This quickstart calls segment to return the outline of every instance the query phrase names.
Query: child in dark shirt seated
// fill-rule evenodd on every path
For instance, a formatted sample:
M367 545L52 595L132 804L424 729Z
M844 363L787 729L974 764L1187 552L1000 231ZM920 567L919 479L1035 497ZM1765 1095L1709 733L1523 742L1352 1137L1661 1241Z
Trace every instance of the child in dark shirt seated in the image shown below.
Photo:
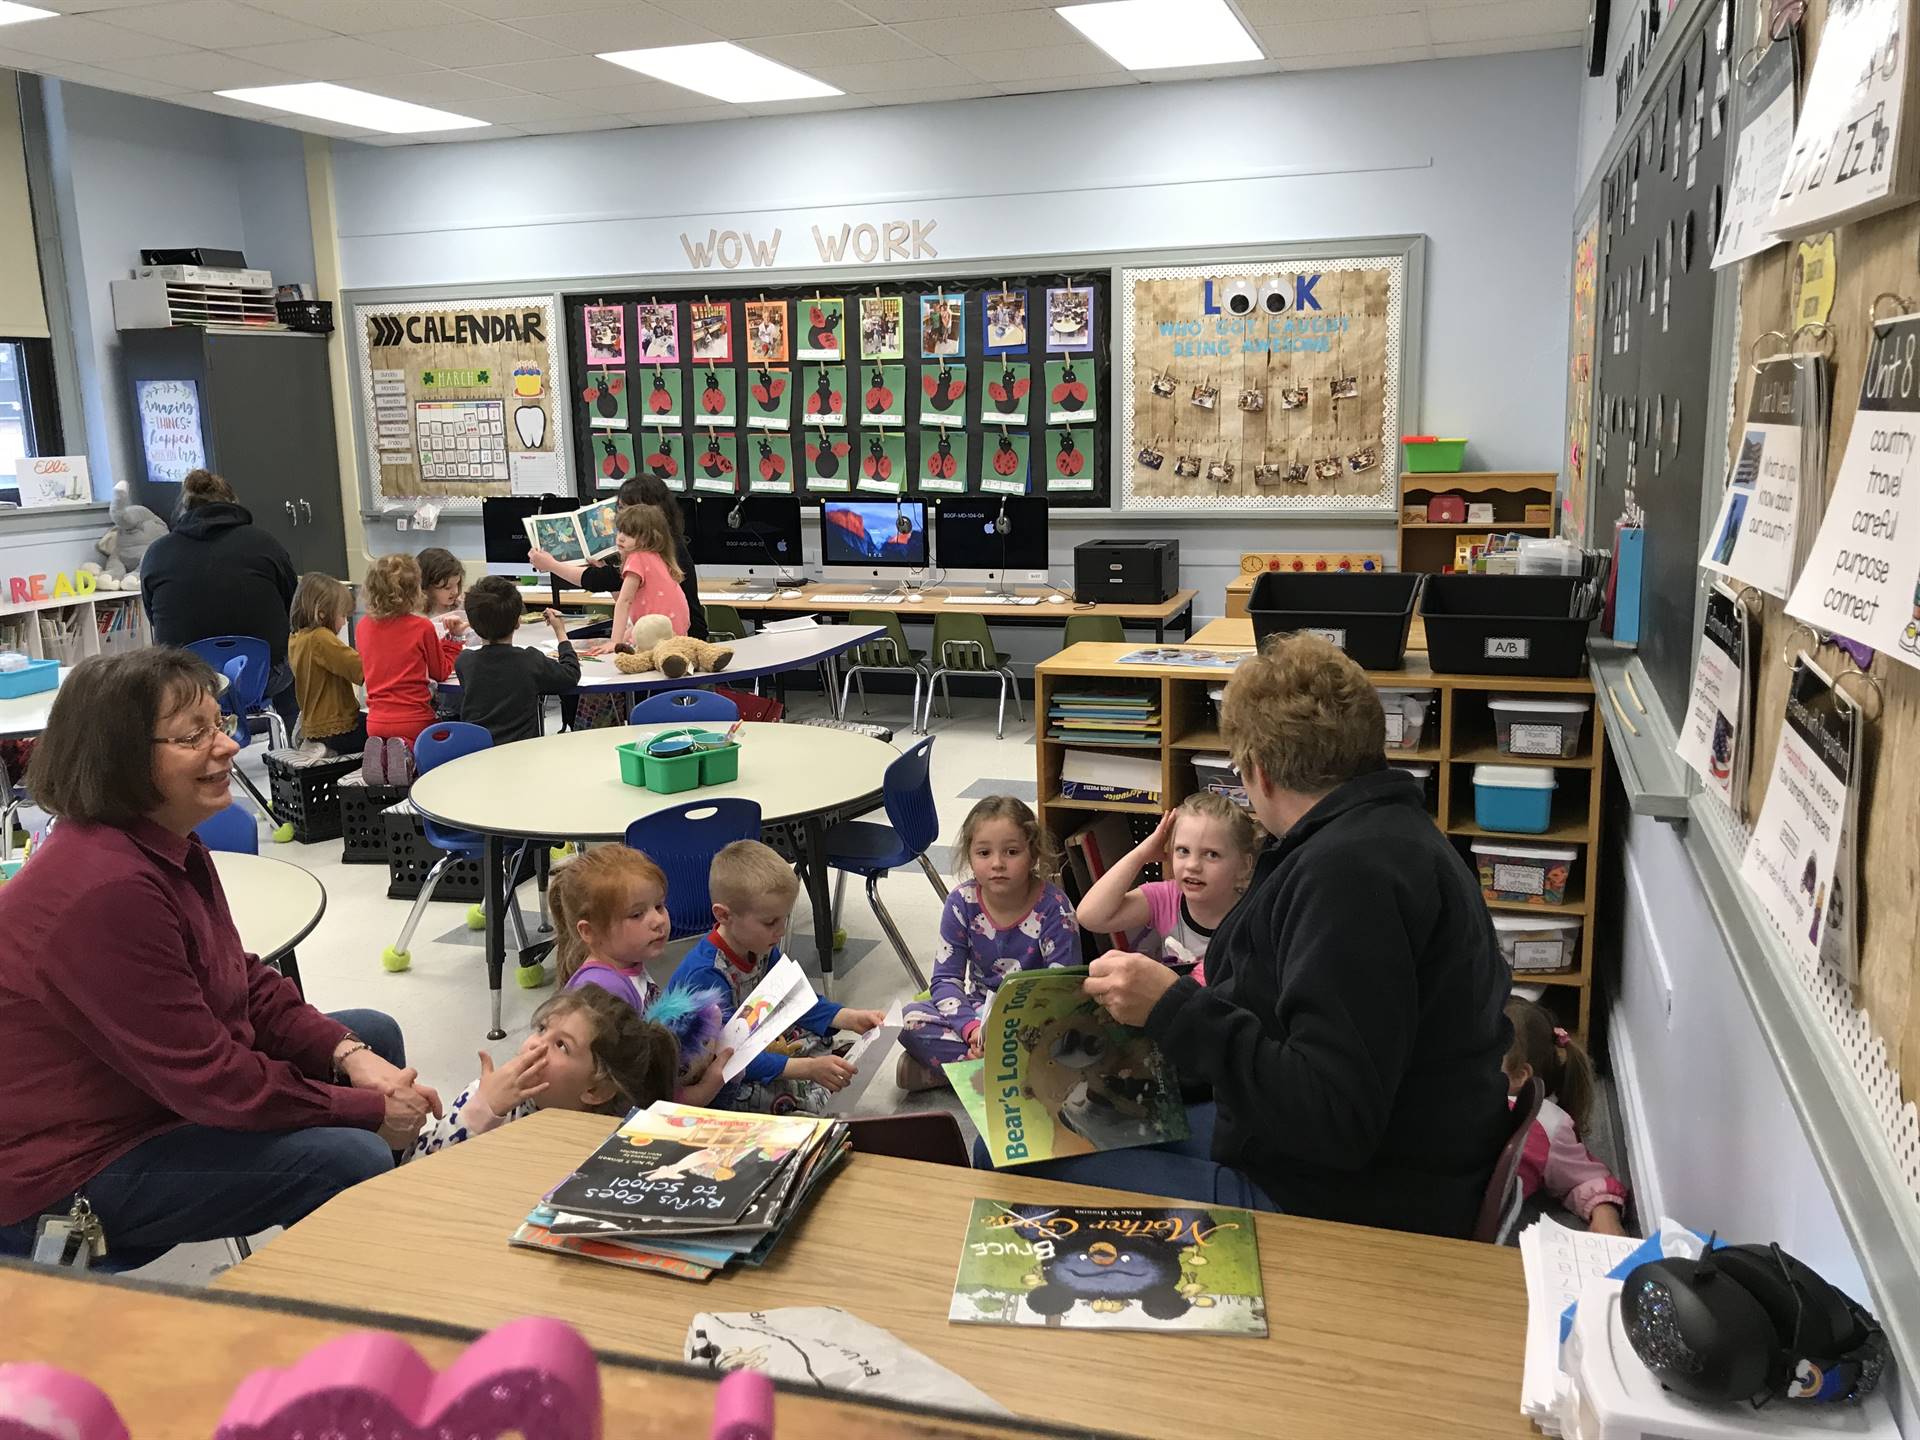
M454 669L461 688L461 719L487 728L496 746L539 736L542 731L543 696L573 690L580 680L580 663L568 639L559 612L548 608L544 614L558 645L553 659L534 649L513 644L522 617L523 603L519 588L503 576L490 576L476 583L465 595L468 623L485 644L460 654Z

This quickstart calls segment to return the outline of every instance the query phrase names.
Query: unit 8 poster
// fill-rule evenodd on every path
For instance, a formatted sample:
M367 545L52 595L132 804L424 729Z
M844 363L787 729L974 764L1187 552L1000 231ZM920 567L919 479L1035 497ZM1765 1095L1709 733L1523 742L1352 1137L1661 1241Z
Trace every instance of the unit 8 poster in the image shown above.
M1920 468L1915 465L1920 431L1920 314L1897 318L1874 328L1859 403L1836 482L1811 551L1786 606L1789 615L1872 647L1905 664L1920 668L1920 513L1912 513L1920 499Z

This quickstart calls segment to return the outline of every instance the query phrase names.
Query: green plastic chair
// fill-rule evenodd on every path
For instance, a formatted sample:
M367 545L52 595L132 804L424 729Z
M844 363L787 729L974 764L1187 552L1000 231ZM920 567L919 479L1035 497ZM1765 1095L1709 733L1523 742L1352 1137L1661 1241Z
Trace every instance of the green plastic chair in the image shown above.
M703 604L710 641L717 644L745 638L747 631L739 611L734 606L725 604Z
M1063 640L1063 648L1082 642L1109 643L1125 643L1124 625L1118 618L1109 616L1078 615L1067 619Z
M845 715L849 687L857 688L862 704L862 714L870 713L864 683L864 673L911 675L913 685L910 714L910 727L917 732L923 728L920 722L922 688L928 677L924 652L911 650L897 614L891 611L857 610L849 614L847 624L882 627L886 633L848 651L848 664L844 666L839 701L839 713Z
M920 729L924 734L930 723L936 681L949 718L952 712L947 678L953 674L997 677L1000 685L995 737L1004 737L1004 715L1008 693L1012 693L1017 718L1024 720L1017 678L994 646L986 618L975 613L950 613L936 617L933 641L933 667L928 677L927 696Z

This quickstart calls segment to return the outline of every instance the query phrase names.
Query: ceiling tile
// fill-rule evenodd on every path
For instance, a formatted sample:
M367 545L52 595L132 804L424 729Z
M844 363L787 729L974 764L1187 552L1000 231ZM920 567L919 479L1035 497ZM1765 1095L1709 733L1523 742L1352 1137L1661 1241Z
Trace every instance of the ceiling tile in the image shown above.
M811 30L854 28L871 22L861 9L872 9L866 0L859 0L859 10L839 0L809 0L803 5L791 0L650 0L655 9L696 22L728 38L738 39L796 32L796 20Z
M335 32L345 34L368 34L466 22L472 18L465 10L442 0L247 0L255 8L318 25Z
M623 117L614 115L594 115L572 119L524 122L516 127L524 134L533 135L577 133L591 131L630 128L632 123Z
M869 108L871 103L865 96L842 95L744 105L739 108L751 116L795 115L823 111Z
M1259 32L1304 21L1359 17L1392 13L1415 8L1434 9L1434 0L1237 0L1239 11L1248 24ZM1486 3L1486 0L1470 0L1470 3Z
M71 15L153 5L157 0L25 0L39 8Z
M632 5L615 8L602 8L579 13L524 18L506 22L510 27L575 52L597 54L608 51L710 42L724 37L687 19L655 10L649 5Z
M714 104L714 98L681 87L636 77L631 82L583 88L568 93L565 97L587 110L611 114L635 114L676 110Z
M808 73L848 93L863 94L870 90L896 90L912 88L917 85L936 86L967 84L977 78L953 62L935 56L919 59L814 67Z
M861 97L873 105L897 105L921 103L934 103L992 97L1000 92L982 81L969 85L926 87L904 90L868 92Z
M752 51L785 64L802 68L823 65L848 65L924 57L927 51L887 27L873 25L860 27L751 38L744 43Z
M1084 43L957 56L954 63L981 79L994 83L1124 72L1125 68L1094 46Z
M131 57L104 62L101 68L159 81L185 90L203 92L249 87L299 83L306 77L284 70L233 57L216 51L198 50L172 54Z
M468 67L468 72L484 79L525 91L563 96L579 89L608 86L636 73L592 56L577 56L568 58L530 61L496 66Z
M420 69L418 60L352 37L331 35L316 40L226 49L227 53L242 59L282 69L311 80L343 82L374 76L414 73Z
M1434 8L1428 18L1434 43L1491 41L1562 32L1585 26L1584 0L1503 0L1499 3Z
M449 0L453 4L475 16L496 20L510 20L607 8L609 0ZM630 8L643 8L642 0L632 0Z
M1128 85L1142 82L1133 72L1121 70L1115 73L1073 76L1039 77L1024 80L1010 79L996 84L996 91L1002 95L1021 95Z
M872 20L882 23L893 23L1008 13L1026 10L1052 10L1051 4L1035 0L856 0L860 7Z
M502 99L523 93L510 87L480 78L468 71L436 70L405 76L370 77L358 83L356 88L433 107L455 109L463 102L486 99Z
M1369 16L1300 21L1289 25L1260 27L1256 33L1267 53L1286 62L1295 56L1423 46L1429 43L1426 14L1405 8L1398 12Z
M1343 52L1333 52L1287 57L1285 67L1289 70L1355 68L1386 64L1422 61L1434 58L1434 48L1426 45L1382 48Z
M42 60L41 74L69 82L117 92L153 98L169 98L184 93L180 87L77 63Z
M709 102L673 110L646 111L629 114L621 118L633 125L650 127L671 124L681 124L741 119L745 111L740 107Z
M518 127L524 123L568 119L601 118L598 114L565 98L543 95L526 94L481 98L473 96L449 103L458 107L459 113L495 124L510 124Z
M23 22L5 27L5 39L8 47L53 58L88 63L182 51L191 48L184 42L151 36L86 18L63 17Z
M1134 78L1143 83L1161 84L1184 81L1210 81L1252 75L1279 73L1289 67L1280 60L1268 58L1249 61L1199 66L1173 67L1149 71L1131 72Z
M458 24L388 32L381 35L379 43L430 64L456 68L476 67L558 57L568 52L562 47L499 23L475 19Z
M896 31L932 52L945 55L973 54L1006 49L1064 45L1079 42L1079 32L1062 20L1050 9L1037 9L979 18L973 15L949 19L908 22L898 26Z
M110 12L100 17L108 23L146 34L210 49L222 49L321 38L328 31L278 14L255 9L229 0L177 0L173 2Z
M1437 58L1452 58L1564 48L1580 48L1586 43L1586 31L1582 29L1554 33L1465 42L1437 43L1432 47Z

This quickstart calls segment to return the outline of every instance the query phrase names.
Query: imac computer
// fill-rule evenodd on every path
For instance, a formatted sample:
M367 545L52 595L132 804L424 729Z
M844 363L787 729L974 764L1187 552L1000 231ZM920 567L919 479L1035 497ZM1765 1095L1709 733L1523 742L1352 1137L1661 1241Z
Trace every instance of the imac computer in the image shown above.
M796 584L804 579L800 503L796 496L701 496L695 500L688 521L688 537L694 563L700 569L703 586L709 578Z
M979 496L940 498L936 503L935 556L948 580L1010 584L1017 583L1044 584L1048 582L1048 504L1042 497Z
M524 496L487 497L482 500L483 544L488 573L515 577L539 574L529 559L532 546L522 522L525 517L545 513L564 513L578 508L579 502L569 497L547 495L538 497Z
M930 562L924 501L904 499L890 500L823 500L819 509L823 574L828 580L857 580L891 587L919 581Z

